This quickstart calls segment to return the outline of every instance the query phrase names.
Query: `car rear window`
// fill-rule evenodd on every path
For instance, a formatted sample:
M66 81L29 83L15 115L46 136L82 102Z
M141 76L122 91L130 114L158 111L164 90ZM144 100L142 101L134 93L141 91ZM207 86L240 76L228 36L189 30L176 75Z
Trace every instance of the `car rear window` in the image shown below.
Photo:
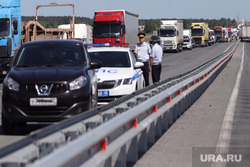
M102 62L102 67L131 67L131 65L128 52L118 52L120 51L115 52L111 52L107 51L108 52L95 51L97 52L89 52L89 57L90 55L91 60L97 60L101 62Z
M79 46L75 45L52 44L38 44L34 45L31 45L23 47L18 57L16 64L17 67L35 67L46 66L50 67L57 66L81 66L84 64L85 60L83 53L80 48Z

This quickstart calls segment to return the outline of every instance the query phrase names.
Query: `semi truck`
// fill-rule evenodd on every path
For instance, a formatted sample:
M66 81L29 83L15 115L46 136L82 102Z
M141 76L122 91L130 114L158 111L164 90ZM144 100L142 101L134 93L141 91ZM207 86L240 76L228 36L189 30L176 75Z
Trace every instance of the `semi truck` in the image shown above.
M196 46L208 46L209 36L208 24L204 22L200 22L202 23L193 23L191 24L192 38L195 40Z
M74 31L74 35L76 40L78 40L82 41L86 44L92 44L93 42L92 43L93 38L92 37L93 35L92 30L92 26L85 24L75 24ZM59 24L58 29L70 29L70 24L62 24L64 25L60 25ZM68 39L67 34L68 33L64 33L62 37L60 38L63 39Z
M172 51L172 50L177 52L183 50L183 20L161 20L160 33L160 39L162 42L163 49L167 51Z
M245 41L250 41L250 24L246 22L242 23L244 24L239 28L239 37L243 43Z
M93 32L93 43L96 44L108 43L111 45L122 45L127 46L133 50L135 49L135 46L138 40L137 36L138 32L138 19L139 15L131 13L127 11L123 10L109 10L107 11L97 11L94 13Z
M0 3L0 64L6 61L9 61L14 56L15 52L21 45L21 19L20 4L20 0L1 0ZM7 73L7 71L2 71L0 68L0 79L2 80Z
M216 40L216 42L221 42L225 40L225 37L223 33L223 27L221 26L215 26L214 29L215 36Z
M229 37L228 34L228 28L224 27L223 30L223 34L225 38L224 37L224 42L227 42Z

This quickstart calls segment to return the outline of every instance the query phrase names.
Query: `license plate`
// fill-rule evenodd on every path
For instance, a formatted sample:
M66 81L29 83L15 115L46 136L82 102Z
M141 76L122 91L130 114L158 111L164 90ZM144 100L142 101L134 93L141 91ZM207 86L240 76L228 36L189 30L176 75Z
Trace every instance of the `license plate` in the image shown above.
M57 104L57 98L30 98L30 106L56 106Z
M109 91L98 91L98 96L101 97L109 96Z

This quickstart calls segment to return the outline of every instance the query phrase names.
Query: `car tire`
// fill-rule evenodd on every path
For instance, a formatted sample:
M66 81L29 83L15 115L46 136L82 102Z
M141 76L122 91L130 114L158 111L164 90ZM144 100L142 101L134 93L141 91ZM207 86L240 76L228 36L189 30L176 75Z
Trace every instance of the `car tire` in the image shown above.
M3 134L9 135L14 134L15 130L15 125L16 127L15 123L13 123L6 117L5 116L3 113L3 107L2 109L2 130Z

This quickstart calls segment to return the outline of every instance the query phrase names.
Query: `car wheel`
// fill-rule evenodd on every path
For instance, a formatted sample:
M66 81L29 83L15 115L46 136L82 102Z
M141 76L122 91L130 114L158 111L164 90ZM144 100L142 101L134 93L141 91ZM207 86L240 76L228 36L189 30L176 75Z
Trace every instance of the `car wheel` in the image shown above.
M9 135L14 134L15 130L15 123L12 123L8 118L4 116L3 111L3 107L2 109L2 130L3 134Z

